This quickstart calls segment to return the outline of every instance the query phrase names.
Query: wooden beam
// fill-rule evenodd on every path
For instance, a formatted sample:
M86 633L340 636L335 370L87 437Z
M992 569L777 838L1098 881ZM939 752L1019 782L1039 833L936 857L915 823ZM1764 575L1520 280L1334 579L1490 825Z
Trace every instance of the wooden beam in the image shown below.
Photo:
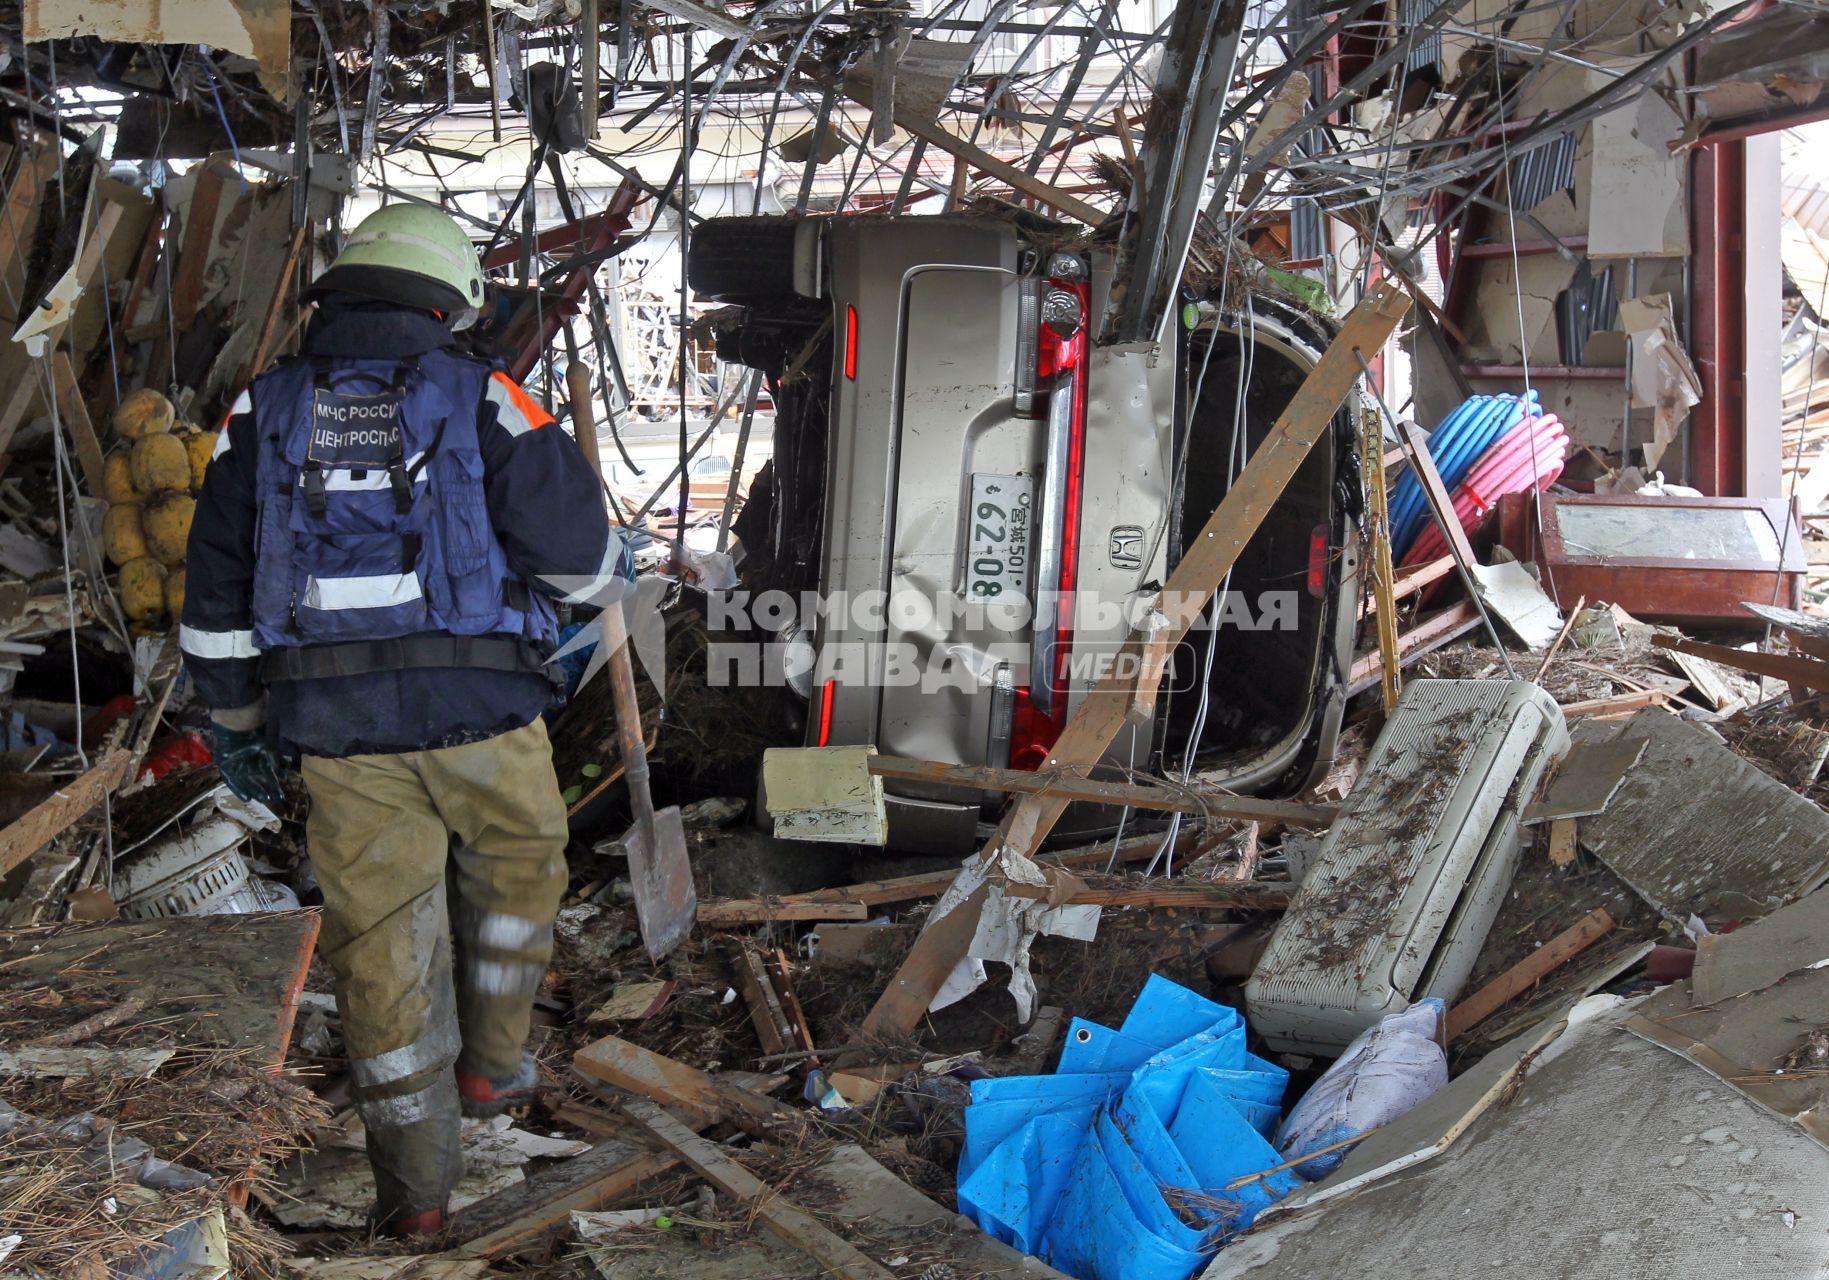
M1073 892L1062 900L1062 905L1095 905L1111 907L1175 908L1199 910L1284 910L1289 905L1291 884L1283 881L1164 881L1122 885L1092 885ZM1008 896L1041 899L1048 896L1047 888L1012 881L1002 887Z
M1411 453L1411 465L1435 522L1443 534L1453 554L1469 573L1478 562L1464 529L1454 511L1452 500L1429 452L1426 439L1417 425L1400 419L1395 427ZM1468 583L1468 591L1474 590L1474 584Z
M1605 909L1596 909L1572 926L1532 952L1517 964L1450 1009L1447 1019L1447 1039L1451 1041L1493 1015L1512 1000L1610 932L1616 925Z
M736 949L734 969L738 987L749 1010L751 1021L765 1055L780 1056L802 1047L798 1044L788 1017L775 991L761 957L753 947L745 942Z
M15 176L0 207L0 263L25 262L25 250L36 221L34 211L42 194L46 179L59 168L55 148L47 148L42 153L23 155ZM23 317L16 317L8 323L15 328Z
M1663 690L1647 689L1565 704L1562 708L1565 718L1572 719L1587 716L1608 716L1637 710L1649 706L1663 706L1669 697Z
M1423 655L1478 626L1480 621L1478 611L1469 600L1460 600L1398 635L1398 651L1400 666L1407 666ZM1349 690L1354 693L1381 680L1381 653L1374 651L1356 658L1349 674Z
M210 259L209 249L213 241L215 224L226 177L216 168L212 157L198 169L191 200L185 214L179 255L171 286L170 302L173 328L181 334L191 326L199 309L204 275Z
M300 227L295 231L261 326L253 352L248 363L243 369L239 382L243 387L266 368L272 350L273 339L281 312L290 294L297 265L309 228L308 224Z
M40 384L36 376L29 372L22 376L6 391L4 401L0 401L0 453L4 453L18 429L24 422L29 409L40 389Z
M1548 836L1548 857L1551 864L1560 867L1569 865L1577 859L1579 852L1578 821L1574 818L1557 818L1550 821Z
M86 484L91 494L98 497L104 493L103 473L104 467L103 452L68 352L60 347L52 352L52 370L59 413L63 425L67 428Z
M1367 493L1370 519L1372 592L1369 602L1361 609L1370 608L1375 615L1378 656L1380 660L1381 703L1387 717L1395 710L1401 689L1401 662L1397 618L1395 576L1391 547L1387 489L1381 439L1371 439L1374 419L1366 418L1361 428L1361 454L1368 460Z
M949 784L1020 794L1046 794L1071 800L1151 810L1200 814L1223 818L1280 822L1291 825L1329 825L1338 814L1338 807L1268 800L1239 796L1206 787L1130 784L1079 777L1060 770L1029 771L944 763L893 756L871 755L868 766L872 775L903 780Z
M708 1125L724 1120L769 1129L795 1119L795 1111L776 1100L715 1080L705 1072L612 1035L581 1048L574 1054L573 1068L585 1077L680 1110L693 1119Z
M1419 592L1425 587L1455 572L1452 556L1445 556L1428 563L1398 570L1393 580L1392 595L1400 600ZM1363 612L1366 615L1375 614L1380 606L1375 598L1366 602Z
M668 1153L646 1151L618 1140L599 1142L592 1149L464 1208L454 1216L450 1227L451 1237L459 1242L450 1252L454 1257L498 1259L530 1249L569 1225L571 1212L601 1209L637 1189L641 1183L678 1166L678 1158Z
M1710 660L1719 664L1762 676L1768 676L1819 691L1829 690L1829 662L1797 656L1740 650L1729 646L1699 642L1680 637L1657 635L1652 637L1652 644L1656 647Z
M132 754L127 748L115 748L87 772L61 788L0 832L0 877L4 877L85 815L129 776L132 766Z
M955 870L878 880L770 898L723 900L700 904L698 921L706 924L708 906L717 925L763 923L784 919L841 920L854 921L869 918L869 908L943 894L960 873ZM1108 846L1099 846L1080 852L1046 855L1038 860L1044 867L1055 866L1065 869L1098 868L1152 858L1161 846L1162 836L1152 835L1121 843L1115 851ZM807 909L804 915L781 914L784 909ZM819 914L820 910L833 911L832 915Z
M747 1206L773 1235L818 1261L825 1276L848 1280L894 1280L893 1275L733 1160L722 1148L698 1135L650 1101L630 1099L622 1104L624 1111L659 1142L723 1194Z
M869 919L870 912L867 904L845 900L805 902L766 898L752 899L714 900L699 901L696 911L696 923L709 927L767 923L780 921L855 922Z
M1157 611L1174 641L1184 636L1203 611L1316 443L1329 429L1337 409L1359 379L1361 354L1377 355L1409 308L1407 297L1387 282L1379 282L1347 318L1337 336L1283 411L1205 526L1194 536L1158 598ZM969 900L926 928L862 1024L866 1034L905 1035L919 1022L945 978L964 956L976 926L977 909ZM1155 629L1133 631L1108 676L1089 693L1054 745L1043 767L1088 766L1100 760L1127 720L1128 709L1142 692L1133 675ZM1039 848L1067 806L1067 799L1047 794L1020 795L980 854L978 865L993 874L1006 849L1026 858ZM970 913L962 927L947 927L948 920Z

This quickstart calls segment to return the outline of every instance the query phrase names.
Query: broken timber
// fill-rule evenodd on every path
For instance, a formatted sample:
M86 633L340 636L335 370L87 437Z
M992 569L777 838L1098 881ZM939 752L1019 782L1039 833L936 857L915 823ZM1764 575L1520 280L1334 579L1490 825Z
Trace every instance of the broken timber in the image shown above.
M669 1154L643 1150L621 1141L602 1141L583 1154L466 1207L452 1219L452 1237L462 1242L452 1251L456 1257L497 1259L531 1248L569 1223L571 1212L597 1210L634 1191L641 1183L677 1166L678 1160Z
M1193 786L1137 785L1079 777L1055 770L1029 771L926 761L892 756L872 755L869 760L869 773L882 777L925 782L955 783L979 789L1025 794L1041 793L1074 801L1121 805L1141 809L1202 814L1210 817L1279 822L1310 827L1330 824L1339 813L1336 806L1309 805L1239 796Z
M960 873L954 870L871 881L775 897L700 901L697 922L713 927L787 920L842 922L867 920L870 908L943 894ZM1037 860L1044 868L1057 867L1064 869L1097 868L1153 858L1161 848L1161 835L1152 835L1123 843L1115 850L1101 846L1082 852L1044 856Z
M1605 909L1596 909L1572 926L1533 951L1517 964L1451 1008L1447 1016L1446 1037L1452 1040L1490 1017L1519 995L1609 933L1616 925Z
M893 1274L832 1232L811 1215L777 1193L726 1154L722 1148L696 1134L653 1102L632 1098L620 1102L626 1114L719 1191L748 1206L773 1235L817 1260L825 1275L850 1280L893 1280Z
M135 765L135 755L125 747L113 750L91 769L60 789L0 832L0 876L6 875L85 815L129 776Z
M1178 641L1203 611L1313 447L1360 376L1360 359L1382 348L1410 306L1402 292L1381 281L1348 316L1340 332L1302 384L1165 584L1158 604L1172 636ZM945 978L967 953L987 884L923 932L865 1020L863 1030L870 1034L906 1034L919 1022ZM1128 708L1145 693L1134 679L1115 673L1093 688L1056 742L1044 767L1085 766L1098 761L1127 722ZM1045 839L1069 803L1066 798L1045 794L1020 795L978 857L988 871L1008 854L1027 859ZM1139 631L1128 640L1113 672L1134 672L1150 637Z
M768 1097L718 1080L695 1068L610 1035L575 1052L572 1066L582 1076L677 1109L706 1126L725 1119L746 1127L772 1128L795 1118L794 1110Z
M1819 691L1829 690L1829 662L1791 655L1745 651L1727 646L1694 641L1679 637L1659 635L1651 639L1655 647L1689 655L1758 675L1771 677Z

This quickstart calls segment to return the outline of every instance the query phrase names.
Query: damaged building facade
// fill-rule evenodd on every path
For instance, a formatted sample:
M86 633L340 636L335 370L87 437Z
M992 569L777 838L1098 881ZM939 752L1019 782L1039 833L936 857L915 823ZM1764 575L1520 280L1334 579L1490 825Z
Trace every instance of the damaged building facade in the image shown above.
M474 1280L488 1276L1148 1280L1362 1274L1614 1277L1627 1270L1822 1277L1829 1266L1829 98L1829 15L1805 0L934 0L816 4L778 0L29 0L0 15L0 800L0 1277Z

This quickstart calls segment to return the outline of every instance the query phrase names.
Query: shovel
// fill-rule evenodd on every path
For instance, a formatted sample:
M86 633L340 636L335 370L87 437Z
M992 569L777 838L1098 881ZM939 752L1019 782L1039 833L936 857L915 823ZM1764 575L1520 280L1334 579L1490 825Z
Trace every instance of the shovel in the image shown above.
M689 935L696 916L696 893L687 852L680 810L674 805L657 812L652 805L646 749L641 726L632 661L620 602L611 602L601 614L602 644L607 646L607 672L610 677L624 769L635 820L623 838L628 858L639 929L646 949L654 961L665 957Z
M696 896L678 807L654 811L628 636L620 602L611 602L601 613L602 643L605 647L626 780L636 821L622 839L628 857L639 930L651 958L659 961L688 936L696 915ZM576 438L592 469L601 479L588 366L578 359L574 345L567 380Z

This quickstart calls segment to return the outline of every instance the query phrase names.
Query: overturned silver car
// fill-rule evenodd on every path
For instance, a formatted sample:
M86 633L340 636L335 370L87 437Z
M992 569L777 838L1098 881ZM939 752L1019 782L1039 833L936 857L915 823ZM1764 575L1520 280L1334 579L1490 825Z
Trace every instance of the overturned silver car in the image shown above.
M1109 671L1125 637L1327 344L1322 321L1263 295L1237 311L1190 295L1147 348L1096 346L1088 331L1111 286L1110 253L996 217L850 217L827 219L738 218L709 221L695 232L687 268L698 295L732 304L716 322L719 355L765 371L777 409L774 459L736 525L750 581L799 602L792 618L770 620L793 653L807 745L875 744L881 752L953 763L1036 768L1086 691ZM1153 724L1126 729L1107 759L1121 766L1178 773L1188 767L1231 789L1287 794L1302 789L1329 763L1344 704L1359 592L1357 522L1363 508L1353 413L1344 408L1243 553L1202 627L1178 648ZM890 782L890 845L906 849L963 850L1000 797L954 786Z

